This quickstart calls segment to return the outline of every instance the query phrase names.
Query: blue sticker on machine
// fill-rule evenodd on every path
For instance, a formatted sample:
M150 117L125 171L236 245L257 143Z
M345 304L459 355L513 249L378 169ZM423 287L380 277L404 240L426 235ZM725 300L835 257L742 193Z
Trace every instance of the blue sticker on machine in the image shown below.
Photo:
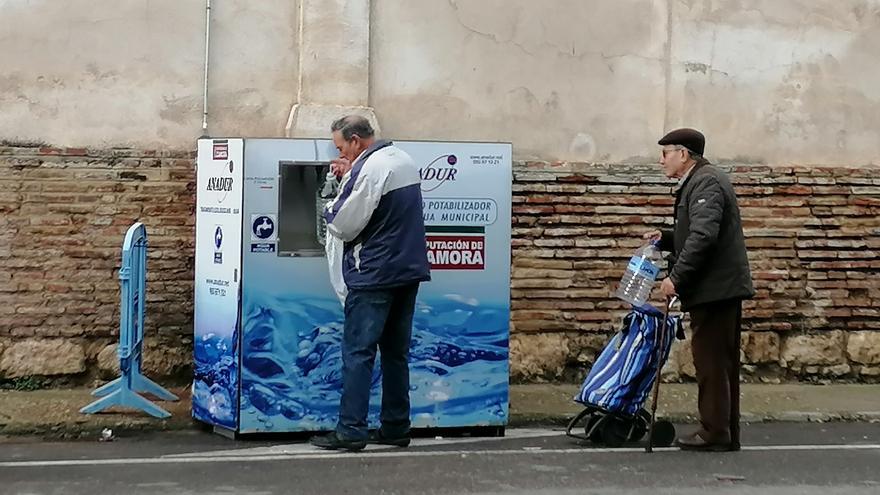
M262 240L273 239L275 232L275 223L273 217L266 215L259 215L253 220L252 227L253 238Z
M251 253L274 253L276 250L276 243L251 243Z

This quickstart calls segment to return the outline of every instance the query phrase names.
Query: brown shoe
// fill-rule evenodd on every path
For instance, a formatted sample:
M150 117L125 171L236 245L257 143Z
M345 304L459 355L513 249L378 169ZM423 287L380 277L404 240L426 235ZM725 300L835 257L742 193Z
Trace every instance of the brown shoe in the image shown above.
M730 451L731 447L730 443L715 443L704 440L699 431L697 433L677 439L676 444L681 450L696 451L708 451L715 452Z

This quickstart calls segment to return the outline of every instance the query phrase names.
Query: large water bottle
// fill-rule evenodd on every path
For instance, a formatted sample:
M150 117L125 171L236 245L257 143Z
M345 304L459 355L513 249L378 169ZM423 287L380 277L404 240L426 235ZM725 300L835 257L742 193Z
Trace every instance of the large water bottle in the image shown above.
M615 296L635 306L640 306L646 303L650 297L651 292L659 272L659 262L662 257L656 240L636 250L628 265Z
M327 224L323 214L324 210L328 204L334 200L338 191L339 182L337 177L331 172L327 172L323 184L316 193L316 209L317 239L320 245L326 246Z

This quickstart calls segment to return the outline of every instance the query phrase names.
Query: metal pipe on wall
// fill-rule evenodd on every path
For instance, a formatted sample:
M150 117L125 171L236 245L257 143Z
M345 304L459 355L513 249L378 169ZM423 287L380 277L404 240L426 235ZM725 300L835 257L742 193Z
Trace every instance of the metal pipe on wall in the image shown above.
M206 16L205 39L204 73L203 104L203 117L202 128L203 132L206 132L208 127L208 89L209 67L210 28L211 6L211 0L206 0Z

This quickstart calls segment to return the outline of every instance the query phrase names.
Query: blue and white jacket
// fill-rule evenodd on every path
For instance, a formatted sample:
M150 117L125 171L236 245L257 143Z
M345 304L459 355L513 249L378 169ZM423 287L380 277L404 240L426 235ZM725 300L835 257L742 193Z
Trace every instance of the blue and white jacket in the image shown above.
M377 141L360 155L342 181L339 195L326 207L324 214L330 234L344 241L342 269L346 286L351 289L376 288L388 288L430 280L430 267L428 261L419 173L411 157L388 141Z

